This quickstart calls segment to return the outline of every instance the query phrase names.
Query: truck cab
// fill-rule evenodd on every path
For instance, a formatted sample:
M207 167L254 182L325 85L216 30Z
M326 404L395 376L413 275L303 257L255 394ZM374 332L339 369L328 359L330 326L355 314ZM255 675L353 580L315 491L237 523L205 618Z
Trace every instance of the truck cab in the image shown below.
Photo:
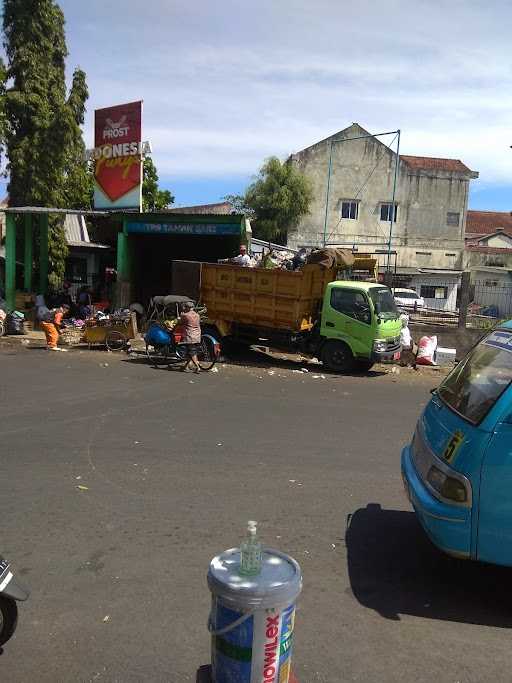
M352 281L333 281L326 286L323 301L320 322L321 347L319 356L330 369L338 372L353 369L369 369L375 362L379 362L399 359L401 350L400 335L402 324L391 290L386 286L375 283Z

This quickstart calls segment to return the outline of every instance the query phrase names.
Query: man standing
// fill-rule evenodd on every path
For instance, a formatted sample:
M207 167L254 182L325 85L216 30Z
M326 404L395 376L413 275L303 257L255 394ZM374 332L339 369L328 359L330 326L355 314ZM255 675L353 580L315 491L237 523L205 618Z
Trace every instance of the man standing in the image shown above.
M194 364L194 372L199 374L200 368L197 355L201 341L201 336L200 317L198 313L194 311L194 306L191 302L187 302L182 305L182 313L180 317L180 324L183 328L183 333L181 343L186 345L187 349L187 362L182 371L188 372L190 368L190 363Z

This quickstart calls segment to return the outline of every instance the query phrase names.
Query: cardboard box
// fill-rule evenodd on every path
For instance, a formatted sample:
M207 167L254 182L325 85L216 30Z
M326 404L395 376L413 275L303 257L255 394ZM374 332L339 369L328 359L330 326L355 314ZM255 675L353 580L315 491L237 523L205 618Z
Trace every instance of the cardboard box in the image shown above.
M456 358L456 348L451 348L437 347L435 355L435 361L437 365L442 366L447 366L454 365Z

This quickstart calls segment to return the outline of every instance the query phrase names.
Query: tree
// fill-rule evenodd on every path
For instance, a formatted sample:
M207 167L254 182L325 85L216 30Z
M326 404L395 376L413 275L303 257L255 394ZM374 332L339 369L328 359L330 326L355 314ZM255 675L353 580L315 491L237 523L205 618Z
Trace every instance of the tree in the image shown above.
M4 0L3 26L5 51L7 58L7 86L5 94L5 139L9 178L8 191L10 206L47 206L61 208L67 205L87 207L87 184L85 180L86 166L82 159L83 144L80 127L83 122L87 92L84 72L78 69L74 72L72 84L68 97L65 79L65 60L67 56L63 12L54 0ZM62 221L52 217L50 224L50 267L52 281L62 277L67 249Z
M247 206L244 195L234 194L229 194L223 197L226 202L230 203L236 213L243 214L250 218L254 216L254 210Z
M280 243L285 244L288 229L294 225L300 217L308 213L313 194L311 182L290 163L282 163L277 157L271 157L263 165L256 180L247 188L244 198L244 204L254 211L255 221L254 230L255 236Z
M65 177L65 207L79 209L93 209L94 184L94 172L93 161L85 161L85 145L82 134L82 126L84 122L86 108L85 104L88 97L88 92L85 73L81 69L76 69L73 76L73 81L68 100L68 110L70 117L69 123L71 135L71 140L67 152L64 171Z
M175 198L170 191L159 189L158 184L159 179L156 167L150 157L145 157L143 163L143 177L142 194L143 212L152 212L167 208L173 203Z

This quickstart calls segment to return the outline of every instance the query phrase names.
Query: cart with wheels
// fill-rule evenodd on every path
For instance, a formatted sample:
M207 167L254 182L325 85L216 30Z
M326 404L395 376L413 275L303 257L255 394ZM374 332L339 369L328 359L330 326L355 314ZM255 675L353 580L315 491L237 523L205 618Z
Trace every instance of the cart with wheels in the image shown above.
M131 312L128 316L110 316L105 319L86 321L86 325L84 337L84 342L88 344L90 349L92 345L101 345L106 346L109 351L119 351L127 349L129 340L134 339L137 335L137 323L135 313Z

